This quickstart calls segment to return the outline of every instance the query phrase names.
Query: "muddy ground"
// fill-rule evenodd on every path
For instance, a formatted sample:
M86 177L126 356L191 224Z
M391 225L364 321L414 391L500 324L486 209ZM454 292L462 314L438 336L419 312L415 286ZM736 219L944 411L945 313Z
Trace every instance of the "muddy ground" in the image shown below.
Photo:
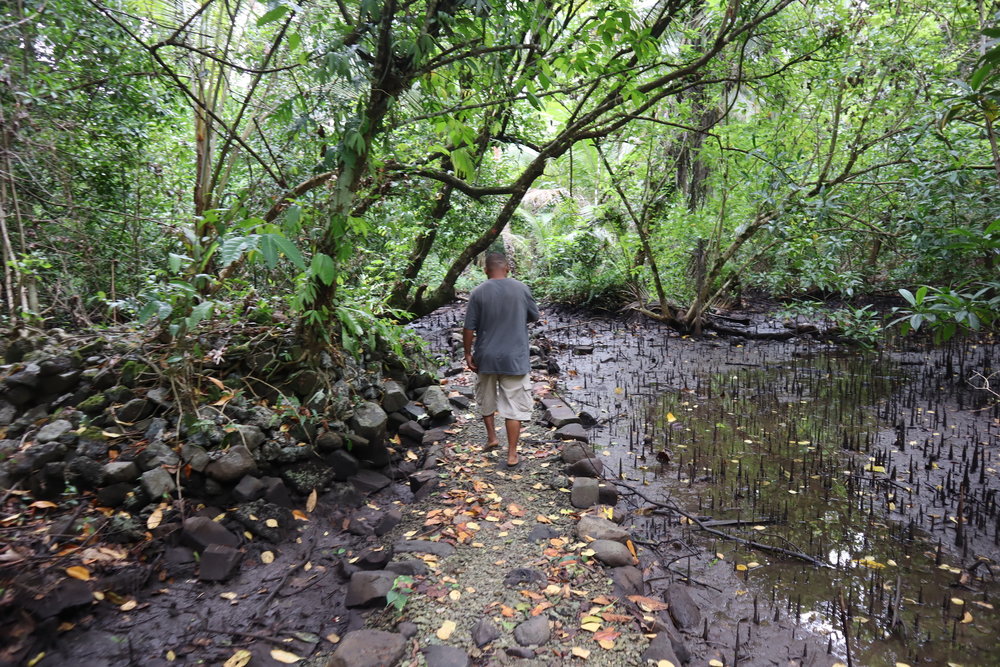
M919 347L858 357L814 340L779 342L686 338L652 323L548 309L533 336L546 357L533 374L539 394L557 395L597 420L586 432L622 493L615 512L633 534L650 597L657 598L673 582L686 582L705 622L683 636L693 664L830 665L852 658L853 664L1000 664L995 656L996 448L1000 442L1000 423L987 395L968 386L967 377L991 369L992 344L952 349L951 360ZM144 546L88 544L105 584L103 598L37 626L25 614L22 632L36 641L29 654L37 665L214 664L277 664L275 649L303 658L301 664L325 665L343 635L364 626L411 633L407 664L425 664L420 649L436 643L460 647L475 664L561 664L569 660L608 665L635 664L648 643L654 613L610 601L615 591L602 567L587 556L572 534L576 516L564 489L552 430L537 422L527 429L523 468L512 473L481 452L483 429L471 412L461 411L441 443L436 492L418 499L404 479L377 491L339 488L306 507L278 543L248 544L241 573L224 585L198 582L184 564L144 559ZM405 539L417 537L457 545L456 553L429 563L428 574L414 577L399 607L347 608L343 601L348 578L358 565ZM457 363L455 331L462 310L457 305L416 324L440 358L448 388L467 386L472 379ZM510 629L545 602L556 631L530 659L519 657ZM827 570L762 549L749 548L699 530L680 510L704 521L736 521L718 530L838 566ZM485 497L486 515L462 535L441 519L445 510L466 511L471 497ZM541 570L546 578L531 597L503 585L504 579L516 566ZM482 617L494 618L502 635L483 650L474 645L469 630ZM580 624L595 612L604 614L605 646ZM396 509L402 520L380 537L367 530ZM832 497L838 512L817 523L815 506ZM60 568L63 559L55 554L30 567ZM438 634L447 619L456 624L445 640ZM4 540L16 540L16 532L0 524ZM202 508L209 514L232 508Z

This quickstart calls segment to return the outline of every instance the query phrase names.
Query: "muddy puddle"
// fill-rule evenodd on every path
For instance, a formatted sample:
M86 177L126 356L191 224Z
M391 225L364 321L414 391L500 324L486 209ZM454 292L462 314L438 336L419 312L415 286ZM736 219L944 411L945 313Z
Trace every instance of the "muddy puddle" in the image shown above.
M744 598L736 611L715 622L757 625L780 620L822 637L831 658L855 665L1000 665L998 637L1000 515L997 505L1000 435L1000 410L975 373L990 374L996 367L996 346L964 342L936 350L904 342L877 352L851 352L810 342L689 340L655 324L573 316L552 312L534 336L560 368L558 393L575 407L599 418L589 433L607 467L654 499L669 499L710 527L786 553L743 545L706 533L680 516L649 506L635 524L652 544L684 527L686 540L710 557L679 557L670 568L710 582L720 567L736 573L746 588L725 593ZM753 664L752 656L743 655L741 664Z

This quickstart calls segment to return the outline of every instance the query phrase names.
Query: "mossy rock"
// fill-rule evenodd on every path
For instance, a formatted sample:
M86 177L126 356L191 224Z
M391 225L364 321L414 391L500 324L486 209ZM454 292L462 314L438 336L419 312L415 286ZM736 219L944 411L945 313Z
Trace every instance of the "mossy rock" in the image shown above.
M77 405L77 409L87 415L94 415L98 414L107 408L110 404L108 397L103 394L96 394L82 401Z

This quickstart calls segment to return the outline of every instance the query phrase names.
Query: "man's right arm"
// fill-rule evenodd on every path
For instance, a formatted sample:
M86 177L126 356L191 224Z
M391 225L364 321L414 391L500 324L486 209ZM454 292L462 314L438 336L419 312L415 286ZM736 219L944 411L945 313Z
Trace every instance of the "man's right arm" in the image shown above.
M466 328L463 328L463 344L465 355L465 361L469 369L475 372L479 369L478 368L474 361L472 353L475 334L474 330Z

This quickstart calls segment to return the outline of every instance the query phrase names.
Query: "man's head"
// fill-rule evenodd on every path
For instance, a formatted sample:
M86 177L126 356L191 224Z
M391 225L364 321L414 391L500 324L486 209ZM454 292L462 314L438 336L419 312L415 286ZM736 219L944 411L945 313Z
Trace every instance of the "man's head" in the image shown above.
M492 252L486 255L485 262L485 272L489 278L499 278L506 277L509 271L509 264L507 259L502 253Z

